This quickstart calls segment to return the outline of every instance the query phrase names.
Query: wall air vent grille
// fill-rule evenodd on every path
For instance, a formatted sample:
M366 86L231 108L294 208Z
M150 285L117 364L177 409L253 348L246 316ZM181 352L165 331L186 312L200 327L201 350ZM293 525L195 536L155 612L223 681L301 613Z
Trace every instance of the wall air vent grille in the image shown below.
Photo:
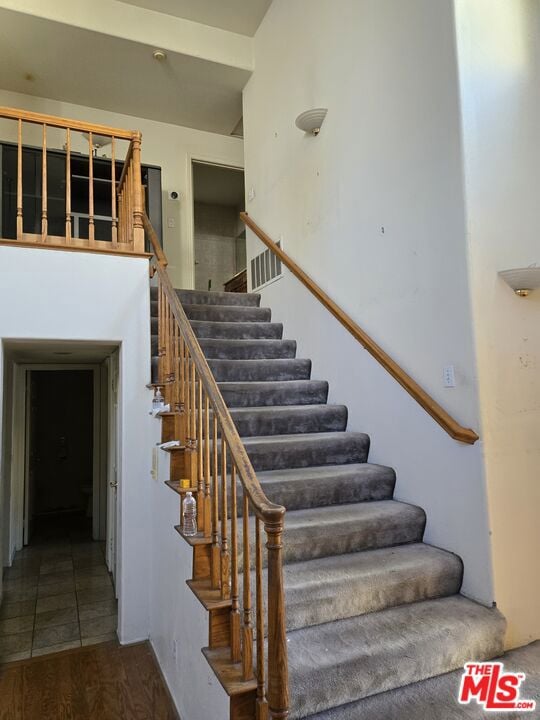
M257 290L274 281L282 277L282 265L281 260L272 253L270 249L266 249L251 260L251 282L252 290ZM281 247L281 242L278 241L276 246Z

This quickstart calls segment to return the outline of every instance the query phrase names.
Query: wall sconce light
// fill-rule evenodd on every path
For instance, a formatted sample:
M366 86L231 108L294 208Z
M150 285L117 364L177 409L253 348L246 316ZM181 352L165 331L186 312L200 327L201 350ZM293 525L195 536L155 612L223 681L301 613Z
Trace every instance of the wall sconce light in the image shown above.
M297 127L304 132L317 136L319 133L323 122L327 113L327 108L315 108L302 113L297 117L295 122Z
M522 268L503 270L498 273L503 280L514 290L515 294L521 297L527 297L533 291L540 288L540 267L531 266L533 267Z

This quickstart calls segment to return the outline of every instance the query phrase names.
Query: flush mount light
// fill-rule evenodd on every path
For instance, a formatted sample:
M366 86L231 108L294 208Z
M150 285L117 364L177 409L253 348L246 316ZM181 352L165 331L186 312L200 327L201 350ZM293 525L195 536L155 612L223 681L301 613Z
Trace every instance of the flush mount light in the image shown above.
M533 291L540 288L540 267L531 267L510 269L501 271L498 273L501 277L514 291L519 297L527 297Z
M315 108L302 113L297 117L295 122L297 127L304 132L315 136L319 134L323 122L327 113L327 108Z
M167 57L165 52L161 50L157 49L155 49L152 54L153 58L157 61L159 62L163 62L166 58Z

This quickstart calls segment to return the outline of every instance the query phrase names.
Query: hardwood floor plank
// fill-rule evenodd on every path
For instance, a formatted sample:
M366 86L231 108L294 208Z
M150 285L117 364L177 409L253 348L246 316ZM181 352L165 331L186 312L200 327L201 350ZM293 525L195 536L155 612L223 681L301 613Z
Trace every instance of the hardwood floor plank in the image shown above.
M23 681L22 671L20 667L0 666L0 720L24 720L22 699L23 695L22 689Z
M177 720L177 715L148 642L124 647L113 641L105 644L86 647L0 666L0 720Z

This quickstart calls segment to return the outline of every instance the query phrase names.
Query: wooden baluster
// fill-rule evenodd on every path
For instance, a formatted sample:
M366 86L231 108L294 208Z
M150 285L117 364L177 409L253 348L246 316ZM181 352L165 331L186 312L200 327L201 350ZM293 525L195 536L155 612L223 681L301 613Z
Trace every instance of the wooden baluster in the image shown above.
M118 228L119 242L124 244L125 240L124 238L125 228L124 215L123 188L118 195Z
M181 445L185 446L187 441L186 422L186 407L185 403L186 391L185 382L186 384L185 367L185 343L183 337L180 335L180 356L179 360L180 380L180 411L181 415L180 420L180 429L179 438Z
M115 160L115 138L113 135L111 138L111 214L112 218L111 235L113 245L117 245L118 241L118 228L117 205L116 173Z
M288 663L287 654L287 644L285 624L285 595L282 564L283 514L279 513L270 519L265 519L265 529L267 536L268 564L267 576L268 590L268 687L267 696L270 716L275 720L287 718L289 713Z
M268 714L268 706L266 698L264 633L265 629L264 618L263 577L263 551L261 533L261 520L257 517L255 521L255 538L256 568L255 572L256 592L256 649L257 655L256 659L257 675L256 720L267 720Z
M128 242L131 246L131 250L133 250L133 185L132 180L133 172L132 174L133 167L130 159L128 170L126 174L126 197L127 201L126 224L128 236Z
M238 509L237 506L237 484L236 467L231 456L231 568L231 613L230 617L231 657L232 662L236 663L240 661L241 653L240 628L239 593L238 564L238 541L237 518Z
M211 481L210 452L210 408L208 396L205 395L204 411L205 425L205 438L206 440L204 448L205 460L204 464L205 472L205 486L204 509L204 529L205 537L211 537L212 519L211 515L212 509Z
M242 560L243 566L243 616L242 639L242 676L245 681L252 679L253 675L253 629L252 620L251 577L250 547L249 526L249 499L244 489L243 494L243 556Z
M212 427L213 427L212 450L212 526L211 567L211 580L212 588L217 589L220 587L220 560L219 535L219 518L218 505L219 501L218 474L218 430L216 413L214 409Z
M23 237L23 162L22 139L22 120L18 119L18 134L17 161L17 215L16 226L17 240L22 241Z
M43 124L42 139L42 212L41 233L43 242L47 241L48 231L47 205L48 201L47 178L47 128L46 124Z
M184 371L185 381L185 399L186 421L186 438L185 442L186 452L186 460L185 465L188 466L187 454L189 451L191 438L190 434L191 422L191 393L190 389L191 369L191 360L188 350L184 343L185 359L185 367Z
M65 202L66 214L65 229L66 243L70 245L72 237L71 197L71 133L70 128L66 128L66 181Z
M197 376L198 387L197 420L197 463L198 467L197 474L197 525L199 530L203 531L204 527L204 478L203 455L204 450L203 445L203 396L201 379Z
M89 207L88 230L88 236L89 244L92 245L95 239L94 216L94 179L93 156L93 141L92 132L89 132L88 136L89 152Z
M132 141L132 156L133 178L132 190L133 204L133 248L135 252L144 253L144 227L143 223L142 186L141 155L141 132L134 133Z
M163 292L161 282L158 280L158 321L157 344L158 366L158 383L163 386L164 380L164 368L162 352L162 343L163 321Z
M173 346L174 350L173 354L174 364L174 374L175 378L173 399L174 405L173 409L175 413L180 413L180 374L179 337L179 328L175 318L173 316ZM175 424L176 432L176 438L178 439L179 422L178 417Z
M195 364L192 359L191 369L190 384L191 398L190 397L191 412L191 417L190 438L192 442L192 449L195 450L196 448L196 387Z
M220 560L221 570L221 595L222 599L226 599L230 597L230 582L229 578L230 570L230 560L228 544L228 513L227 490L227 444L223 436L221 439L221 556Z

